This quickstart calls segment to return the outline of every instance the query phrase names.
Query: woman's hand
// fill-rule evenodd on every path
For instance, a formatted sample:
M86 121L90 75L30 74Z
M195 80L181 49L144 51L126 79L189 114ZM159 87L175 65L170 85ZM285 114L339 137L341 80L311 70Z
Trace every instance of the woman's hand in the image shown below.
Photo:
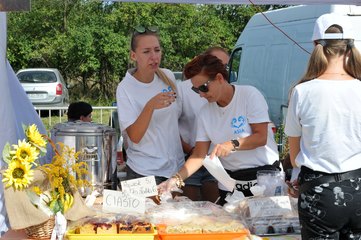
M221 144L216 144L210 156L210 157L212 160L214 156L221 157L225 157L229 155L233 150L234 148L232 143L230 142L232 141L228 141Z
M173 177L172 177L167 180L161 183L156 187L158 187L158 191L161 196L163 193L176 192L181 192L177 185L177 179Z
M299 194L299 188L298 181L296 180L292 181L294 182L286 181L286 183L288 186L288 195L292 196L290 197L298 198Z
M176 100L176 93L173 91L169 91L171 92L163 92L156 95L152 98L149 100L148 104L154 109L159 109L167 107L171 104Z

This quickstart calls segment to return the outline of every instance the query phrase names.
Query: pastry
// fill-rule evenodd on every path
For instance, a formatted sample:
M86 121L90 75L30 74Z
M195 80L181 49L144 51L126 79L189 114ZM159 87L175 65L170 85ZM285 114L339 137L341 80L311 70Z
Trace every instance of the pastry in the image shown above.
M75 233L78 234L96 234L96 226L90 223L86 223L88 224L85 224L76 228Z
M119 221L118 224L118 230L119 228L118 233L121 234L128 234L133 232L133 225L125 221Z
M132 224L133 226L133 233L149 233L153 232L153 228L151 224L151 223L143 221L137 221Z
M114 223L96 223L94 224L96 227L96 233L99 234L116 234L118 233L118 229L116 224Z

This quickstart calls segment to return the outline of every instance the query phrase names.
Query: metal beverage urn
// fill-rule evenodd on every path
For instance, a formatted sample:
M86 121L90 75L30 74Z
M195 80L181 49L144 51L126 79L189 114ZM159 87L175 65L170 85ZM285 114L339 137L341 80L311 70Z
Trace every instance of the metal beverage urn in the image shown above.
M116 189L116 154L117 138L115 129L105 125L96 123L76 121L77 122L68 122L56 124L51 131L51 139L56 143L61 142L76 150L81 152L79 159L87 163L89 173L87 180L92 184L91 188L83 189L78 189L83 196L89 195L93 189L97 189L102 190L103 188L112 189Z

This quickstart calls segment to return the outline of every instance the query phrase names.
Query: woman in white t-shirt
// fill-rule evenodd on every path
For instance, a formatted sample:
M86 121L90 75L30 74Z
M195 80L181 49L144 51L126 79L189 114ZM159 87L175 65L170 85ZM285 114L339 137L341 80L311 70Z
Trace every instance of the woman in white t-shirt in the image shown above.
M277 146L271 129L267 103L262 95L256 88L249 86L235 86L228 83L228 73L224 64L215 56L208 54L201 54L195 58L185 66L184 74L186 78L191 79L193 90L209 102L202 107L197 118L197 134L195 147L192 154L186 162L182 169L168 181L160 185L160 188L172 189L176 185L181 186L184 180L191 175L202 166L202 161L210 151L212 157L219 156L222 164L232 178L236 179L236 189L243 192L247 196L251 195L250 188L258 182L256 175L258 170L277 170L279 167ZM225 204L224 200L228 192L224 187L219 185L221 198L220 204Z
M117 98L117 105L120 127L126 143L127 162L127 179L132 179L145 176L155 176L157 183L161 182L168 178L182 166L184 162L184 157L179 134L178 121L178 109L176 97L175 77L171 71L167 69L161 69L160 66L162 53L157 29L153 28L137 27L132 35L131 42L131 50L130 57L136 64L136 68L128 70L125 76L118 86L116 94Z
M302 227L302 239L361 239L361 80L361 55L354 45L354 30L346 17L335 14L324 14L316 22L312 39L315 43L315 47L311 55L307 71L305 75L293 89L291 96L286 120L285 131L289 138L290 154L291 161L294 167L300 167L301 171L298 177L299 190L298 207L299 216Z
M181 113L179 120L179 124L180 134L182 138L183 150L186 155L186 161L191 154L195 145L197 128L196 119L199 112L202 107L207 104L207 100L199 97L200 96L191 89L192 85L191 81L188 79L181 82L177 85L178 91L178 95L180 99ZM185 185L182 189L184 195L194 201L206 201L215 202L219 197L218 182L208 171L205 167L202 167L184 181ZM228 52L224 49L218 46L214 46L207 49L204 53L208 53L220 59L224 65L228 64L229 58Z

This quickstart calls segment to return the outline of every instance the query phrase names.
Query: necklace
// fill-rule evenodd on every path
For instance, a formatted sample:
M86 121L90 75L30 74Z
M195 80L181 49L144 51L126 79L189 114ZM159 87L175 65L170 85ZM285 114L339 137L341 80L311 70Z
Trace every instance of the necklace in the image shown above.
M323 74L327 74L332 75L330 74L339 75L349 75L346 73L325 73L327 72L323 73Z

